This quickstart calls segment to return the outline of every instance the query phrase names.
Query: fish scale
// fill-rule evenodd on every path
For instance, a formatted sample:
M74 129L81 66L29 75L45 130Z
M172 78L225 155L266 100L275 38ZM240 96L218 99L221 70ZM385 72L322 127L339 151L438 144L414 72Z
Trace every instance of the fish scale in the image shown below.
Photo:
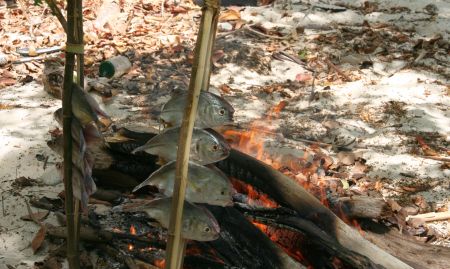
M200 94L199 99L195 124L195 127L202 128L214 127L216 126L229 124L233 122L234 109L226 100L219 96L209 92L202 91ZM160 120L168 126L172 127L181 125L186 105L187 97L188 93L185 92L174 96L163 106L160 116Z
M198 241L210 241L215 240L219 237L220 231L220 227L217 221L212 214L202 207L197 206L189 202L184 203L182 222L182 232L183 238ZM167 229L169 225L172 200L172 198L162 198L146 202L145 204L133 207L122 208L122 212L144 212L151 218L155 219L163 227Z
M229 156L230 147L220 135L202 129L194 128L192 138L190 159L195 162L203 165L213 163L224 159ZM134 154L141 151L144 151L150 154L159 156L161 158L166 161L176 160L180 127L176 127L167 130L164 132L152 138L144 145L133 150L132 153Z
M188 180L185 198L187 201L195 203L202 203L220 206L227 206L232 205L232 187L226 176L217 169L216 170L190 162L189 161L188 170ZM176 171L176 162L173 161L163 166L153 173L145 180L140 184L134 188L133 192L145 186L156 186L165 196L173 196L173 189Z

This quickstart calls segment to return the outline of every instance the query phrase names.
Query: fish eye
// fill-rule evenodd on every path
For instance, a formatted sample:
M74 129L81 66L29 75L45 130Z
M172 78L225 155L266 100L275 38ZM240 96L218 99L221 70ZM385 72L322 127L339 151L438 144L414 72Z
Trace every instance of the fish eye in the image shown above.
M204 230L206 232L210 232L210 228L209 227L205 227Z
M221 195L225 195L225 191L221 191Z
M212 147L213 152L214 151L217 151L219 149L218 145L214 144Z
M226 114L225 113L225 108L224 110L223 108L219 110L219 114L222 115Z

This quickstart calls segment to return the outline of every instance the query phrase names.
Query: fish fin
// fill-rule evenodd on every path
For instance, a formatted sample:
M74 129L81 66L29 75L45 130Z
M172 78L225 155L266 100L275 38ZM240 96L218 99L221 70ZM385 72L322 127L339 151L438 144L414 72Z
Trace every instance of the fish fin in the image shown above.
M145 144L144 145L136 148L132 151L131 150L131 154L136 154L138 152L146 150L146 149L150 147Z
M83 132L84 138L89 149L89 145L98 144L98 142L100 142L104 140L104 138L100 131L99 130L96 125L92 124L88 124L83 128Z

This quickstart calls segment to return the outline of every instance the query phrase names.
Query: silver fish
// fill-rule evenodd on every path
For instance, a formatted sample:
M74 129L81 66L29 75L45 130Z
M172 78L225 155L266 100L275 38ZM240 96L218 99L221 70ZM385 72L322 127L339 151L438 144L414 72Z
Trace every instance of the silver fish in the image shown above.
M72 125L71 129L72 133L72 137L80 146L80 148L85 149L86 147L90 148L101 145L104 139L101 133L98 129L96 125L92 123L86 124L83 128L77 118L73 117L72 120ZM60 125L62 128L63 124L63 113L62 108L58 108L53 114L55 119Z
M81 87L74 83L72 89L73 89L72 94L72 110L74 115L80 122L83 127L88 124L94 122L100 126L104 126L104 123L100 121L98 115L102 116L109 119L108 115L102 110L96 100L81 88Z
M203 203L220 206L228 206L232 205L232 187L226 176L219 170L214 170L210 168L190 162L189 161L188 170L188 179L185 198L188 201L194 203ZM153 173L144 181L134 188L133 192L145 186L149 185L157 187L163 194L170 197L172 196L176 171L176 161L173 161L163 166Z
M92 174L92 168L94 161L93 157L84 149L80 148L80 147L76 141L72 141L72 160L73 164L85 174ZM64 151L64 144L63 135L58 136L49 141L47 141L47 145L55 152L60 156L63 157Z
M75 139L74 139L72 143L72 162L87 174L91 174L92 168L95 166L96 169L105 169L109 168L114 161L114 157L103 148L103 144L97 143L93 146L89 146L89 143L87 148L82 149ZM63 157L64 143L63 138L63 134L47 142L47 145L60 156Z
M85 174L78 168L74 165L72 169L72 183L73 193L74 197L81 201L83 211L87 213L88 204L89 196L96 192L97 188L95 183L90 174ZM64 168L63 164L57 166L60 173L61 178L64 179Z
M211 213L207 210L205 208L194 205L189 202L185 201L184 204L182 222L182 237L186 239L201 241L212 241L218 239L220 232L220 227L217 221ZM139 206L131 208L125 208L121 211L128 212L145 212L149 217L158 221L162 227L167 229L169 226L172 198L164 198L160 199L156 199Z
M202 128L208 128L233 123L234 108L223 98L210 92L203 91L200 93L195 125L195 127ZM174 96L164 105L160 114L160 119L166 126L173 127L180 126L184 115L188 93L186 92L175 96Z
M221 136L214 131L207 131L202 129L194 128L193 133L191 146L190 159L192 161L202 165L213 163L224 159L228 157L231 148ZM144 151L150 154L159 156L161 158L166 161L170 161L175 160L177 156L178 142L180 134L180 127L176 127L174 128L168 129L164 132L152 138L144 145L133 150L133 154L140 151Z

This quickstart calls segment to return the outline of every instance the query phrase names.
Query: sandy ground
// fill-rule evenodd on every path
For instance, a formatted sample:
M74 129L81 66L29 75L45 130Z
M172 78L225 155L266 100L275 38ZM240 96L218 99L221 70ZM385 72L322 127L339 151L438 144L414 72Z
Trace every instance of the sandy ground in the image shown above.
M450 202L450 170L441 168L442 162L422 158L410 153L413 134L434 134L447 149L450 142L450 98L447 78L431 72L407 68L398 71L393 67L381 66L382 74L373 70L360 72L361 78L356 81L332 85L325 90L323 85L316 88L320 98L310 103L305 95L311 88L306 87L295 90L287 90L291 96L289 104L273 127L294 141L296 137L312 139L332 144L336 137L358 141L350 146L355 152L360 152L371 168L368 176L376 180L380 180L393 187L411 180L421 180L435 183L434 187L422 193L427 200L442 204ZM46 246L34 256L29 244L39 227L33 223L21 221L20 217L27 214L25 199L42 196L55 197L63 189L62 184L51 186L33 186L18 190L10 185L15 179L23 176L38 180L55 178L52 163L58 159L46 145L45 140L50 138L48 131L57 126L51 114L60 106L60 101L51 97L42 90L42 85L33 82L23 85L15 85L0 90L0 104L8 106L0 109L0 188L1 192L0 245L0 268L30 268L35 261L43 259L47 250ZM418 36L430 37L439 32L448 41L450 20L450 3L446 1L433 1L438 9L436 18L431 21L420 18L430 17L422 10L430 1L375 1L384 7L408 7L413 12L392 14L381 12L374 12L365 15L353 10L337 13L308 9L294 3L288 16L282 17L270 7L245 9L241 15L247 21L260 22L267 27L281 27L288 30L296 25L329 25L335 22L344 23L353 23L362 21L391 23L406 28L414 27ZM302 67L293 63L270 60L270 71L264 74L235 63L228 63L216 71L211 80L214 87L226 84L241 92L229 94L228 99L235 106L237 122L245 124L262 117L269 108L285 98L280 94L266 95L253 92L252 87L295 80L296 75L306 72ZM122 104L131 97L121 93L113 103L104 107L118 122L130 122L137 109ZM401 117L383 115L386 105L392 101L405 103ZM370 120L361 118L361 110L370 112L369 116L380 120L384 124L371 124ZM323 122L328 119L332 119L340 125L331 132L325 128ZM44 163L36 158L38 154L49 157L49 163L44 171ZM363 1L340 1L352 6L360 6ZM441 223L441 229L450 233L450 224ZM387 197L394 194L386 188L383 194ZM51 213L47 220L52 222L56 219ZM305 34L314 34L313 30L306 29Z

